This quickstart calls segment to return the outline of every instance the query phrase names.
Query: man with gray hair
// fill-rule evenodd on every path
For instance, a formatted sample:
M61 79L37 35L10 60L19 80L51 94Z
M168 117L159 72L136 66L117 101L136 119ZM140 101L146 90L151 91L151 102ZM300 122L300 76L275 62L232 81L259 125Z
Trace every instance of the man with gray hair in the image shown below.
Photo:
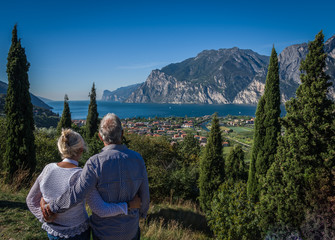
M99 136L105 146L100 153L93 156L86 162L81 175L76 184L58 198L50 202L44 211L45 215L58 212L62 212L70 208L85 199L86 194L88 194L92 188L96 188L105 202L128 202L137 194L141 197L142 204L140 209L129 209L128 215L120 215L112 217L102 218L92 212L91 223L94 239L105 240L120 239L125 240L140 239L139 222L139 217L146 217L149 206L149 191L147 173L144 161L140 154L127 148L122 142L123 131L120 119L114 114L108 113L101 121L99 129Z

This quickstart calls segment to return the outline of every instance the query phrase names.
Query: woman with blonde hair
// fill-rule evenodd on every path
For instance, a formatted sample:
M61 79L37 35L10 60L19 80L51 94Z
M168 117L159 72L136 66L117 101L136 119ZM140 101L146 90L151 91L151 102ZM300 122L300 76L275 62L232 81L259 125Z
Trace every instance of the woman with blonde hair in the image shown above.
M57 145L62 157L62 161L57 163L51 163L45 166L42 172L38 177L30 191L26 199L29 210L43 223L42 228L47 232L49 239L63 239L74 240L79 239L83 240L90 239L89 217L85 209L85 201L80 202L70 209L64 212L57 214L50 219L44 219L40 206L40 201L42 197L46 200L54 199L61 195L68 188L72 187L80 175L82 170L77 164L80 159L84 150L86 150L86 145L80 134L70 129L63 129ZM130 203L105 203L95 188L86 198L86 201L93 212L101 217L108 217L123 214L127 215L129 208L140 208L140 201L137 196Z

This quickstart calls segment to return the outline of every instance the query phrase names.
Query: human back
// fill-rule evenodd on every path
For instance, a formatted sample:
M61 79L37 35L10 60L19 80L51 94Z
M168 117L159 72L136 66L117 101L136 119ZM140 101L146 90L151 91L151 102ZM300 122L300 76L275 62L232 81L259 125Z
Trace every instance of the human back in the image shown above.
M75 238L80 236L81 239L89 239L89 219L85 207L84 201L80 201L77 205L65 212L54 215L52 221L45 221L45 220L40 209L40 198L42 197L47 200L59 197L63 193L65 189L69 188L75 184L81 174L82 168L77 167L78 163L76 160L79 160L83 151L86 147L85 143L80 134L68 129L62 131L62 133L58 140L58 148L63 160L59 163L51 163L45 166L45 167L35 182L27 197L27 204L30 211L43 223L42 228L47 232L49 239Z
M87 161L79 178L74 187L68 189L59 197L50 201L44 211L54 213L66 211L83 199L92 191L95 189L98 193L107 203L112 204L119 201L118 199L128 202L138 193L142 203L139 210L130 210L127 216L114 215L113 217L99 217L93 212L91 219L91 223L94 239L106 240L119 239L126 240L139 239L139 217L145 217L149 208L149 189L146 168L142 157L137 153L128 149L122 142L123 131L120 119L114 114L107 114L101 121L99 129L99 135L105 146L100 153L93 156Z
M100 177L97 183L97 189L104 201L109 202L113 202L128 201L134 197L138 193L142 194L141 198L144 207L149 200L146 192L147 176L145 165L143 159L138 153L128 149L125 145L110 144L104 148L102 152L92 157L88 160L87 164L93 164L97 166L97 173ZM143 209L135 209L128 212L128 215L120 215L106 219L107 218L102 218L93 213L91 217L91 225L95 234L101 238L105 235L113 236L107 239L132 239L136 234L138 230L139 217ZM101 228L103 232L99 232Z
M101 152L91 157L87 162L85 166L86 169L95 169L95 173L97 177L96 187L101 196L104 201L108 202L129 201L137 194L141 197L142 204L141 208L129 211L127 216L121 215L109 218L102 218L95 214L91 215L91 225L93 229L93 234L96 238L101 240L122 239L139 239L139 217L145 217L149 207L149 191L147 174L144 161L140 154L127 148L122 142L123 131L120 119L114 114L108 113L101 121L99 129L99 135L105 146Z
M59 197L64 191L66 189L74 185L80 175L82 169L77 167L73 168L64 168L60 167L55 163L51 163L46 166L46 174L42 175L45 177L41 178L40 187L43 198L47 200ZM79 225L86 222L81 228L88 229L88 216L86 211L84 202L81 202L75 206L67 211L56 215L52 223L45 224L42 228L46 230L53 228L57 228L61 232L66 232L65 236L74 235L70 233L76 230L70 228ZM78 229L79 234L83 229Z

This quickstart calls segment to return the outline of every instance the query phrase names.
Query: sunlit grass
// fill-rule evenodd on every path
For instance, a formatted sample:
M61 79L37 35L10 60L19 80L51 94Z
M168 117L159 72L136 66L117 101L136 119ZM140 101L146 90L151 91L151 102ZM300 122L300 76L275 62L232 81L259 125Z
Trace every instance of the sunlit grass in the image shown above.
M9 186L5 185L1 185L0 200L0 239L5 240L13 239L22 240L34 239L35 240L43 240L47 238L46 234L41 228L41 224L29 211L26 205L25 200L28 190L22 190L18 191Z
M210 231L207 225L205 217L196 204L190 201L177 200L173 202L169 201L151 205L149 212L148 219L140 221L141 231L141 235L143 239L172 240L178 239L187 240L193 240L212 239Z
M195 203L188 201L179 200L177 201L168 201L156 204L152 202L147 219L140 221L141 233L141 239L154 240L196 240L211 239L211 235L208 228L203 214ZM46 232L41 229L41 223L31 214L26 205L25 200L29 190L28 189L16 190L11 186L0 184L0 240L41 240L47 239ZM88 207L87 209L89 214L91 213Z

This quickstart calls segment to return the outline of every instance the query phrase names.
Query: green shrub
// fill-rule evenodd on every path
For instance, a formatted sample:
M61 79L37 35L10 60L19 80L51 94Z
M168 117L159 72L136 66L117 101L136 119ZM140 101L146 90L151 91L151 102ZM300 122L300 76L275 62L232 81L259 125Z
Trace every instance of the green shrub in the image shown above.
M51 128L47 129L45 128L42 128L35 130L35 134L36 156L36 173L40 173L47 164L53 162L59 162L61 159L61 157L58 150L57 143L58 138L57 135L56 130L55 128Z
M104 146L103 142L99 139L98 133L96 132L94 136L86 141L86 142L88 149L83 155L79 163L80 166L83 167L88 159L94 155L100 152ZM83 134L85 134L85 131L81 131L86 128L83 128L83 127L77 131Z
M166 138L162 137L156 137L142 136L135 134L130 134L125 136L128 141L129 148L140 153L144 160L145 161L148 174L150 193L151 199L156 200L163 199L169 197L172 189L173 189L173 184L172 175L178 165L178 153L174 147L170 143Z
M177 167L173 172L171 177L172 179L172 183L171 187L174 191L174 196L185 200L191 200L196 201L196 200L199 195L199 189L197 185L197 180L199 176L199 170L197 166L198 165L193 165L189 166L182 166L180 169L178 165Z
M255 212L255 205L248 199L247 194L246 183L242 181L239 181L235 183L231 181L225 181L220 187L212 202L212 208L207 215L208 223L215 235L217 239L228 240L240 240L261 239L260 231L257 224L258 222L258 218Z

